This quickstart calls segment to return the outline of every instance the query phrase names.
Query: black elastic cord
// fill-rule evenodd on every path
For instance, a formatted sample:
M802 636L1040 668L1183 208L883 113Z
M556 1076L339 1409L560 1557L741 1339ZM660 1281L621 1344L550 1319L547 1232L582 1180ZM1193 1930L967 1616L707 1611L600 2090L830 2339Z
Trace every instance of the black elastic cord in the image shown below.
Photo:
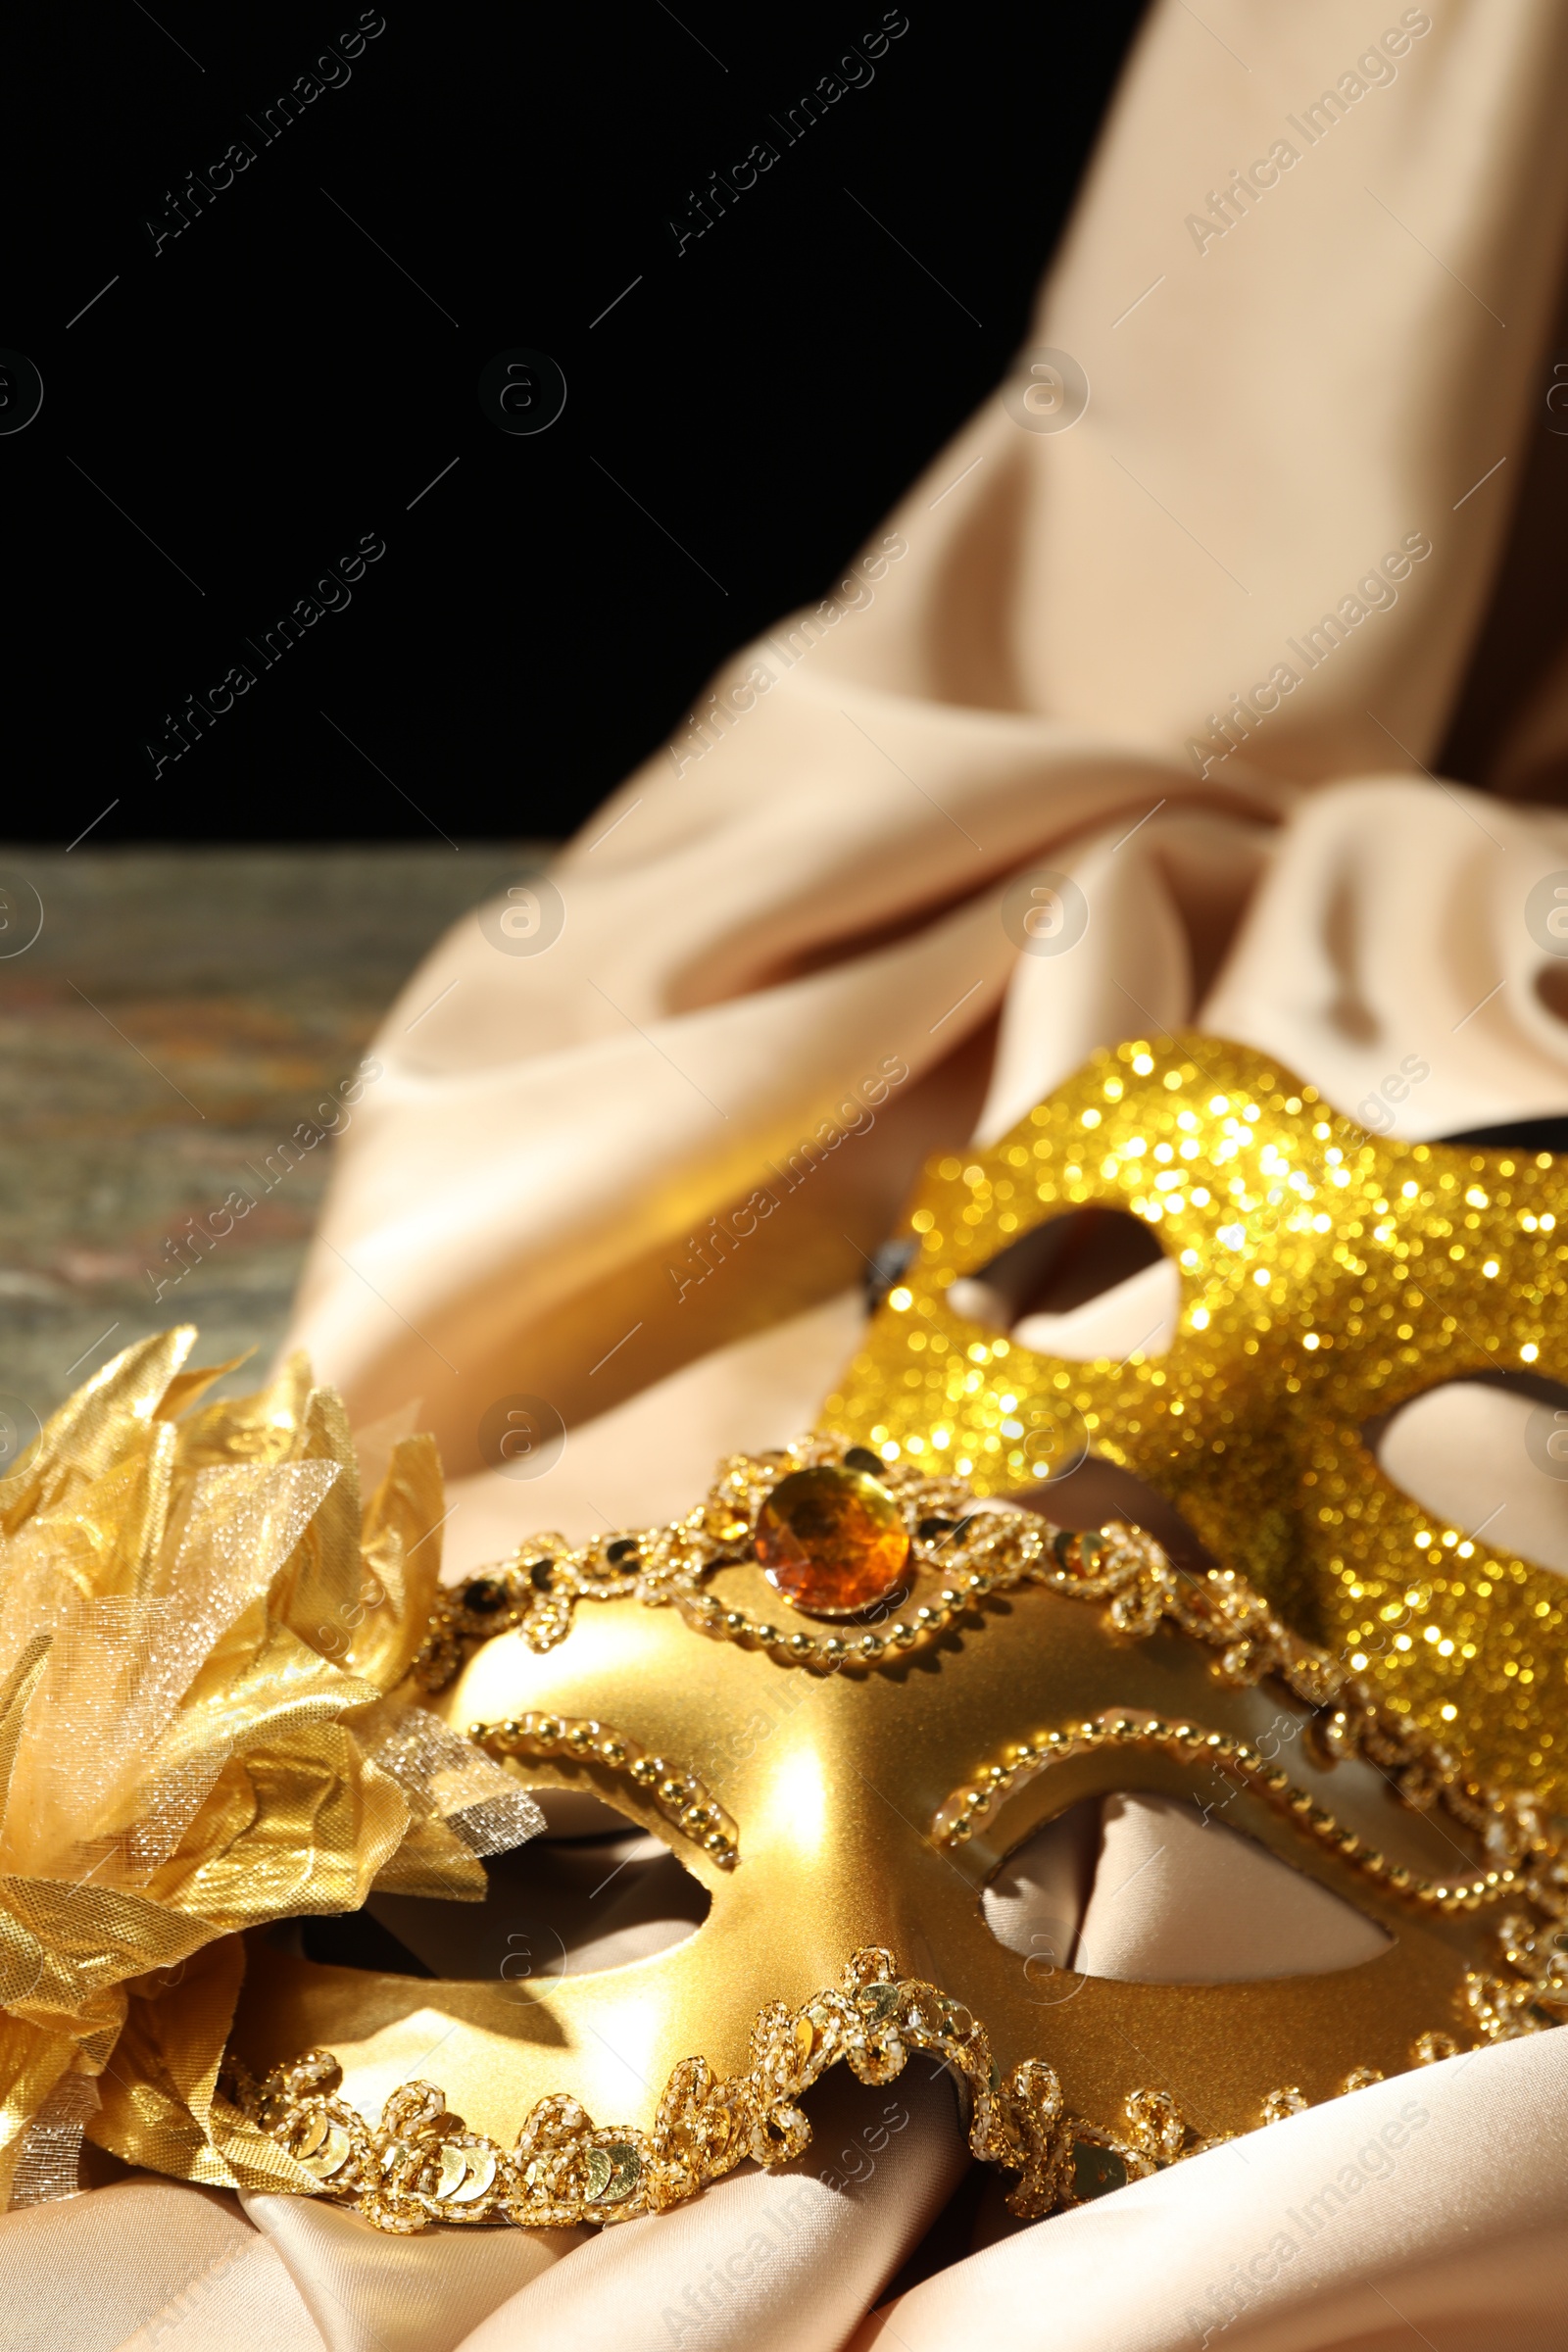
M1544 1116L1476 1129L1435 1140L1449 1146L1544 1152L1556 1155L1568 1154L1568 1116Z

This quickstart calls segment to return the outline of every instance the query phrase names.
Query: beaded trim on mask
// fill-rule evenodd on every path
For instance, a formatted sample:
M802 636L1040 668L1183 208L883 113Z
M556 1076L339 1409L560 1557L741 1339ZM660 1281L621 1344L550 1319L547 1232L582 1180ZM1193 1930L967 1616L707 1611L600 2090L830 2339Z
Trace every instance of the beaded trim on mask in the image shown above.
M516 1629L535 1651L548 1651L568 1636L579 1603L632 1596L649 1606L673 1605L696 1632L766 1649L779 1663L832 1671L889 1664L935 1639L961 1617L984 1619L985 1598L1026 1583L1107 1603L1107 1631L1141 1640L1165 1618L1224 1652L1218 1665L1225 1680L1247 1685L1273 1671L1314 1706L1329 1702L1347 1679L1326 1652L1292 1633L1246 1581L1225 1570L1198 1578L1176 1570L1155 1539L1124 1524L1081 1534L1055 1527L1033 1510L1003 1502L978 1503L965 1482L885 1463L841 1438L810 1435L774 1453L731 1456L704 1504L667 1526L611 1534L574 1549L550 1533L439 1595L414 1672L424 1690L443 1690L475 1646ZM775 1488L793 1472L826 1463L875 1474L900 1507L909 1539L905 1598L921 1579L942 1580L928 1599L851 1639L788 1629L725 1605L704 1588L711 1572L755 1559L758 1515Z
M1001 2079L983 2026L960 2004L923 1981L899 1978L892 1953L872 1946L852 1956L838 1989L821 1992L797 2011L775 2001L756 2019L748 2072L724 2082L699 2057L674 2069L651 2131L596 2126L577 2100L557 2094L537 2102L509 2151L448 2113L439 2087L414 2082L394 2091L374 2127L335 2093L340 2069L329 2052L317 2049L256 2083L236 2065L228 2075L235 2103L319 2182L319 2193L352 2207L382 2230L407 2233L432 2223L511 2223L523 2228L560 2228L626 2220L682 2203L749 2159L775 2167L802 2155L812 2135L798 2100L825 2072L842 2061L862 2083L882 2085L899 2076L913 2049L935 2053L963 2077L972 2098L969 2144L975 2156L1020 2176L1005 2202L1021 2219L1042 2218L1223 2142L1197 2134L1167 2092L1141 2088L1128 2096L1121 2125L1108 2131L1067 2114L1056 2073L1041 2060L1025 2060ZM1513 1984L1471 1975L1465 1995L1483 2040L1510 2039L1555 2023L1568 2002L1554 1935L1512 1920L1501 1929L1506 1963L1520 1973ZM1273 2124L1308 2106L1298 2087L1284 2084L1259 2100L1258 2123ZM1434 2063L1458 2051L1450 2034L1429 2031L1411 2044L1414 2064ZM1346 2093L1383 2079L1374 2069L1357 2069L1345 2079Z
M555 1533L529 1540L511 1560L484 1569L439 1595L414 1673L427 1690L445 1688L472 1648L502 1633L518 1629L533 1649L546 1652L568 1636L577 1604L633 1595L647 1606L673 1605L695 1632L766 1649L781 1663L830 1671L887 1663L933 1640L986 1593L1030 1580L1054 1582L1045 1549L1053 1531L1032 1512L990 1507L964 1524L976 1500L962 1481L890 1467L846 1441L812 1435L775 1453L731 1456L704 1503L665 1527L612 1533L574 1549ZM789 1628L723 1605L704 1585L713 1571L756 1559L757 1517L774 1489L792 1472L824 1464L845 1465L874 1474L898 1503L910 1541L903 1593L921 1576L943 1580L928 1600L852 1638Z
M733 1870L739 1857L739 1830L733 1818L700 1779L661 1756L652 1756L627 1736L594 1718L569 1717L534 1710L497 1724L475 1722L466 1731L471 1741L497 1760L554 1757L605 1766L647 1793L670 1825L701 1845L720 1868Z
M1509 1893L1554 1850L1538 1802L1529 1792L1494 1790L1463 1773L1452 1753L1379 1706L1365 1684L1287 1627L1244 1579L1223 1569L1199 1577L1176 1569L1154 1538L1120 1521L1084 1534L1060 1529L1019 1505L976 1503L963 1482L877 1465L882 1481L899 1504L910 1536L910 1579L934 1570L948 1579L935 1601L854 1642L785 1632L723 1607L701 1588L710 1570L753 1556L757 1515L775 1486L800 1466L860 1461L842 1440L807 1437L779 1454L732 1457L705 1505L672 1525L492 1569L441 1597L415 1671L426 1688L440 1689L477 1643L514 1627L539 1651L566 1638L577 1601L633 1593L648 1605L675 1605L700 1632L767 1648L781 1660L834 1671L891 1661L966 1615L983 1623L986 1598L1028 1583L1103 1606L1108 1634L1143 1641L1166 1621L1217 1652L1212 1668L1220 1683L1247 1688L1273 1674L1319 1714L1312 1735L1329 1757L1357 1753L1376 1766L1417 1810L1438 1806L1482 1840L1488 1866L1473 1880L1428 1884L1364 1844L1246 1743L1193 1725L1087 1725L1054 1730L1006 1750L942 1805L932 1829L944 1842L964 1839L1002 1794L1053 1761L1113 1738L1209 1754L1389 1889L1438 1911L1471 1910ZM665 1811L727 1866L734 1859L733 1826L696 1782L664 1758L639 1758L627 1768L659 1791ZM618 1765L624 1744L607 1725L529 1718L527 1723L468 1727L490 1752L601 1754Z
M1383 1717L1358 1685L1343 1688L1335 1711L1312 1724L1310 1737L1330 1756L1360 1755L1384 1773L1405 1803L1425 1813L1439 1807L1461 1829L1475 1834L1492 1863L1474 1877L1438 1882L1425 1879L1371 1847L1248 1741L1190 1722L1124 1716L1041 1732L1028 1741L1012 1743L971 1783L954 1792L938 1810L932 1830L939 1842L952 1845L964 1840L1004 1796L1068 1757L1115 1747L1154 1747L1187 1762L1207 1761L1271 1803L1367 1878L1423 1908L1446 1914L1475 1911L1513 1893L1539 1900L1541 1874L1556 1862L1557 1850L1531 1796L1495 1790L1466 1779L1442 1750Z

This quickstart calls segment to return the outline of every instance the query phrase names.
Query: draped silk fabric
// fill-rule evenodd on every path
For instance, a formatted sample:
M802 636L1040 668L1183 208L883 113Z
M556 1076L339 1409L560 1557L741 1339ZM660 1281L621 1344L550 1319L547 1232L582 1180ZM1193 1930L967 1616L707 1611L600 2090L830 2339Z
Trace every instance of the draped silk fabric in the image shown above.
M1429 7L1156 0L1131 60L1029 340L1083 369L1089 406L1069 430L1033 431L1000 393L941 454L825 602L734 657L687 725L625 785L553 868L564 927L542 953L508 953L493 913L459 924L393 1006L374 1052L385 1066L344 1147L293 1334L359 1421L433 1428L456 1485L448 1570L498 1555L531 1528L641 1524L687 1507L723 1450L774 1444L808 1423L856 1339L858 1278L927 1151L998 1134L1098 1046L1190 1020L1273 1053L1362 1122L1423 1138L1568 1108L1568 994L1533 891L1567 869L1568 689L1567 449L1547 404L1568 224L1568 12L1534 0L1430 0ZM950 2089L913 2067L897 2087L906 2120L858 2186L819 2178L865 2123L848 2091L797 2167L733 2178L684 2211L585 2237L380 2241L353 2218L302 2202L127 2182L0 2223L2 2292L73 2351L142 2341L130 2324L191 2347L246 2327L269 2341L416 2352L590 2346L955 2347L975 2340L1154 2352L1208 2340L1277 2352L1426 2342L1451 2352L1561 2342L1567 2045L1554 2034L1381 2084L1027 2230L980 2219L936 2274L866 2318L965 2170ZM554 1466L521 1480L484 1467L483 1416L519 1392L546 1400L567 1432ZM1088 920L1062 953L1019 953L1018 877L1070 876ZM1184 1941L1181 1873L1149 1873L1135 1944L1148 1966ZM144 2228L145 2200L205 2215L211 2259ZM59 2266L116 2278L57 2319Z

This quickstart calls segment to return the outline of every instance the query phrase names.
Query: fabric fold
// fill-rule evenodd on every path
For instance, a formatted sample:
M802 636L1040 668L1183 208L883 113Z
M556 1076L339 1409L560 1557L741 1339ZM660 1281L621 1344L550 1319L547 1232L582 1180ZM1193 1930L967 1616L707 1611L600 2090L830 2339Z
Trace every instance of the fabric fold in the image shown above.
M1258 0L1155 0L1015 368L818 602L740 651L551 871L458 925L407 985L374 1045L386 1072L342 1146L294 1331L361 1422L419 1409L457 1482L446 1556L457 1573L551 1524L583 1539L615 1512L643 1524L702 1494L717 1453L787 1440L844 1363L864 1272L925 1155L997 1135L1095 1048L1194 1020L1280 1057L1368 1130L1420 1138L1568 1109L1568 937L1552 920L1568 883L1565 591L1540 437L1568 231L1568 13L1516 0L1434 0L1369 21L1347 0L1292 11ZM1556 2345L1564 2291L1563 2038L1547 2034L1362 2090L991 2245L863 2318L963 2171L945 2089L920 2095L856 2202L823 2180L738 2177L678 2213L610 2230L535 2271L533 2249L473 2256L466 2352L604 2342L943 2352L977 2340L1146 2352L1216 2342L1256 2352L1392 2351L1415 2331L1444 2352ZM450 2252L350 2243L342 2218L260 2197L250 2253L294 2298L270 2340L439 2352ZM151 2216L191 2214L203 2190L123 2186L0 2221L0 2280L79 2259L97 2283L51 2339L82 2352L173 2307L195 2254ZM805 2197L799 2230L746 2275L728 2268L781 2200ZM517 1471L486 1418L518 1407L558 1434ZM90 1412L71 1440L84 1478L110 1470ZM1083 382L1084 398L1031 410L1025 387Z

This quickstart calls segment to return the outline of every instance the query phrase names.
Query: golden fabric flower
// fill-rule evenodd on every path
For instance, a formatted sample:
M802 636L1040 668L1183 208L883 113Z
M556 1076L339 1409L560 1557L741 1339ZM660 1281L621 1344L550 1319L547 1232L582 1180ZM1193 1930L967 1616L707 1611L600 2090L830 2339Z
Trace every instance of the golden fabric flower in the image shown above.
M227 1366L182 1372L195 1331L183 1328L129 1348L65 1403L0 1491L0 2206L73 2187L79 2132L130 2161L215 2184L306 2188L311 2180L217 2090L217 2074L245 1965L238 1931L281 1916L357 1909L373 1887L477 1901L485 1890L479 1854L518 1842L541 1824L537 1809L499 1769L420 1708L388 1698L417 1651L438 1581L443 1480L430 1439L401 1440L363 1517L358 1467L340 1401L296 1358L257 1396L201 1401Z

